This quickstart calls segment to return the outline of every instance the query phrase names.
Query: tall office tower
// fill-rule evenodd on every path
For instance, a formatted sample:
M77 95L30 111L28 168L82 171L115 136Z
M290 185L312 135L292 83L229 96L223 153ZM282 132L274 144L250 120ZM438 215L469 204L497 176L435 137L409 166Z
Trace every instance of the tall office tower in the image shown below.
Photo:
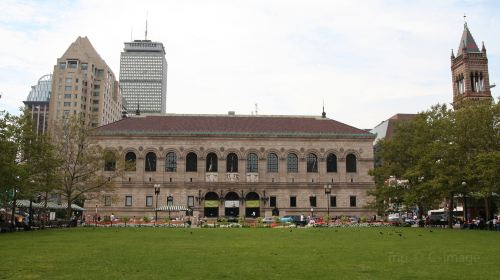
M39 79L37 84L33 86L28 96L26 101L23 101L35 123L35 128L38 134L42 134L47 131L48 117L49 106L49 102L51 94L52 84L52 74L48 74L43 76Z
M123 107L122 106L123 102L118 83L111 69L96 51L90 42L87 37L79 37L70 46L61 58L57 59L57 63L54 67L52 89L52 93L50 101L49 127L56 121L69 116L78 114L94 127L104 125L121 119Z
M132 42L125 42L124 50L121 54L120 67L120 86L126 103L128 113L132 114L138 110L142 113L151 114L163 114L166 110L167 62L165 56L165 50L163 44L159 42L153 42L149 40L135 40Z

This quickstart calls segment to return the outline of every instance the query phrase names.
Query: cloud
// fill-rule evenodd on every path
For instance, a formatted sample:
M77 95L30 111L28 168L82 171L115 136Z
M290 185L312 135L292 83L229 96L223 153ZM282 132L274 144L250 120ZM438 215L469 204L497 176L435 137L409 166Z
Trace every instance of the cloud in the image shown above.
M9 40L0 51L0 89L4 94L0 103L0 108L17 109L39 77L51 71L55 62L78 36L88 36L95 48L118 76L120 52L123 48L123 42L144 37L145 18L148 13L148 39L163 42L167 51L168 71L167 112L182 113L214 113L223 114L230 110L243 114L251 113L258 102L259 114L319 115L324 99L329 117L362 128L369 128L397 112L410 113L424 110L434 103L451 102L450 49L457 48L463 25L462 13L467 10L471 30L477 42L485 41L488 51L491 82L500 81L500 40L494 30L500 24L497 16L499 5L491 1L410 1L173 1L119 1L80 0L63 2L55 1L32 2L16 1L1 2L0 8L12 7L0 20L0 36Z

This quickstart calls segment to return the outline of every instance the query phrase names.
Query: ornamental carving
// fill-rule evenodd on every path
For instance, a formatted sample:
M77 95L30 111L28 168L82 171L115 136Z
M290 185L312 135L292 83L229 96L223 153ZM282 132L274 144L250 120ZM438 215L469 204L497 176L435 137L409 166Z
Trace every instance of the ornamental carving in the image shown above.
M138 150L141 151L143 151L143 147L141 146L139 146Z
M220 151L223 152L224 152L224 147L220 147Z

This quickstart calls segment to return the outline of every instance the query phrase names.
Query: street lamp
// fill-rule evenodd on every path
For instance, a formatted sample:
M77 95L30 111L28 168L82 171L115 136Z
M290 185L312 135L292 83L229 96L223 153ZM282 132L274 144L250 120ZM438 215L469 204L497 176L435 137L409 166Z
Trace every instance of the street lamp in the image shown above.
M313 219L314 215L314 209L312 206L310 210L311 212L311 219Z
M154 184L154 188L156 197L156 201L155 214L155 221L154 225L156 226L157 222L157 218L158 218L157 214L158 210L158 197L160 193L160 184Z
M328 219L327 224L329 223L330 217L330 197L331 193L332 185L326 185L325 183L324 187L325 195L326 195L327 209L327 215Z
M167 196L167 201L168 215L170 221L171 218L171 206L173 206L173 198L172 194L169 194L168 198Z

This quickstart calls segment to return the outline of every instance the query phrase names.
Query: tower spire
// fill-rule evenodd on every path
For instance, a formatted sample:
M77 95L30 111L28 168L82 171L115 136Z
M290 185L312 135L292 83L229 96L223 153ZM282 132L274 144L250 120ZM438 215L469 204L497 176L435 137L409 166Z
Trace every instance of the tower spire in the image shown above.
M322 114L322 118L326 118L326 113L324 107L324 99L323 99Z

